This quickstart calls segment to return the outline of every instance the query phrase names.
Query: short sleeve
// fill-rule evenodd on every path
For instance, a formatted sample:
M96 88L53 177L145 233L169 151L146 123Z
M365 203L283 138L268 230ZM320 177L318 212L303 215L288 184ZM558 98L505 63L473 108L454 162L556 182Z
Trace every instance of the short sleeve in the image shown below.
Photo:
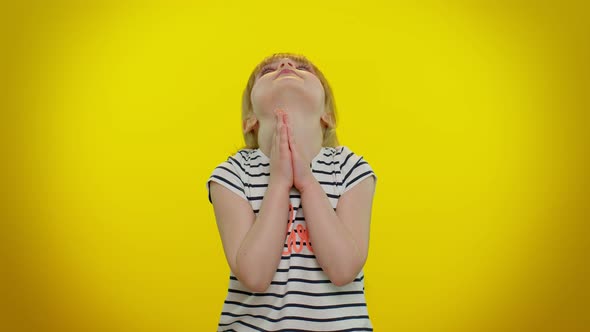
M216 167L207 181L208 199L212 203L211 197L210 186L211 181L218 183L223 186L230 190L247 201L248 199L244 190L245 186L239 174L238 169L234 164L237 160L233 158L229 158L227 161L223 162Z
M366 178L372 176L376 180L377 178L373 170L367 161L363 157L356 154L347 147L343 146L339 155L340 163L340 173L342 185L341 195L352 188Z

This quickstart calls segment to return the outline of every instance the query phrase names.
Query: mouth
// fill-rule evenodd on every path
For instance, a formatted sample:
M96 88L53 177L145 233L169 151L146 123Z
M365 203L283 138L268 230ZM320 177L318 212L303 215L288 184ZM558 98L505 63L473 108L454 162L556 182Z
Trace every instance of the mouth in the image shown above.
M278 78L279 76L291 74L292 75L299 76L292 70L288 69L284 69L280 71L275 78Z

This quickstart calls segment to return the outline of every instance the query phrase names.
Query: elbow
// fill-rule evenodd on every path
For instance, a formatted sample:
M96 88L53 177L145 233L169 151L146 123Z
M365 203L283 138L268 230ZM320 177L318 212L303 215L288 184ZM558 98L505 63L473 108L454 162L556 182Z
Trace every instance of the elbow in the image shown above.
M347 285L354 281L356 274L352 275L346 275L341 274L341 275L330 276L330 280L335 286L340 287Z
M331 273L327 273L330 280L335 286L340 287L347 285L351 283L355 280L359 273L362 267L358 268L350 268L344 269L340 271L334 271Z
M240 283L250 291L256 293L265 292L270 287L277 268L274 264L252 264L243 259L236 262L233 270L234 274Z
M260 280L250 280L246 282L242 281L242 283L246 288L252 292L257 293L265 292L269 287L270 285L270 281Z
M262 276L255 273L249 273L241 274L234 273L239 282L244 286L250 291L256 293L265 292L269 287L271 283L271 279Z
M349 265L341 266L340 268L326 269L326 274L330 280L335 286L340 287L347 285L355 281L358 275L361 271L364 265L365 259L360 259L359 261L353 262Z

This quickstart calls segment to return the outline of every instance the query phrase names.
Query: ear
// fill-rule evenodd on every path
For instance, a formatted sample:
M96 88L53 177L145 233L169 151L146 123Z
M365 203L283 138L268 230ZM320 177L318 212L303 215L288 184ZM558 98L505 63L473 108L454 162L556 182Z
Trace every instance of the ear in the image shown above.
M333 123L331 114L327 113L323 113L325 114L322 114L320 121L322 125L323 126L327 128L331 128L333 127Z
M259 124L257 118L253 115L252 115L247 118L247 119L243 121L243 133L245 134L249 132L254 130L254 131L258 129Z

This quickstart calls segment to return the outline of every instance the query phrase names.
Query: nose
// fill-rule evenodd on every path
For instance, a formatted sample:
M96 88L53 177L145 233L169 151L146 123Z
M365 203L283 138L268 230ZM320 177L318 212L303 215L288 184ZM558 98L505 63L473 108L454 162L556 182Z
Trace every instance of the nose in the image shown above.
M289 67L294 68L293 62L292 60L288 58L285 58L280 60L279 67L281 69L285 68L285 66Z

